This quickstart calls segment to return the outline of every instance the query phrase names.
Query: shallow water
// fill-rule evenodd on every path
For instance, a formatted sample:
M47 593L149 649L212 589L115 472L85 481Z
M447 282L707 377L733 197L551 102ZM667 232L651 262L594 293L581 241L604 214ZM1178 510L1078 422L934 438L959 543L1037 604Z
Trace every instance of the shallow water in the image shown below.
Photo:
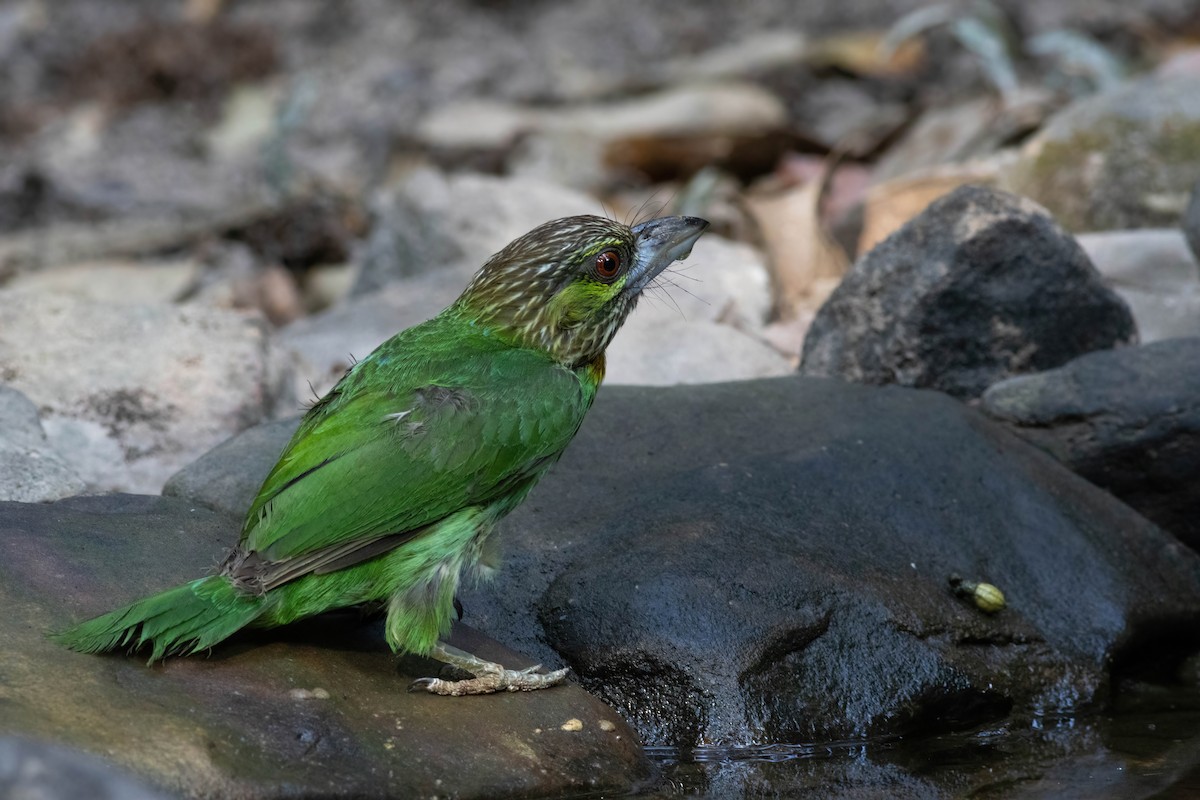
M637 796L644 798L836 798L1085 798L1089 800L1200 799L1200 695L1191 690L1168 690L1144 686L1125 692L1110 714L1083 716L1066 714L1042 715L1026 720L1013 719L967 731L919 738L862 739L842 742L757 745L749 747L646 748L648 754L661 770L660 781Z

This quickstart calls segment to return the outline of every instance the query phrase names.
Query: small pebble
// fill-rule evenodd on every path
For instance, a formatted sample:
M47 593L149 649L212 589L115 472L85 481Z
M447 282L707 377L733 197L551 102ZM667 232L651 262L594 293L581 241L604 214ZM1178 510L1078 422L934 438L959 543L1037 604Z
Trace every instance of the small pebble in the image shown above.
M616 725L612 721L608 720L599 720L599 728L603 731L607 732L611 732L616 729Z
M573 718L568 720L561 725L561 729L567 731L581 731L584 726L582 721L576 718Z

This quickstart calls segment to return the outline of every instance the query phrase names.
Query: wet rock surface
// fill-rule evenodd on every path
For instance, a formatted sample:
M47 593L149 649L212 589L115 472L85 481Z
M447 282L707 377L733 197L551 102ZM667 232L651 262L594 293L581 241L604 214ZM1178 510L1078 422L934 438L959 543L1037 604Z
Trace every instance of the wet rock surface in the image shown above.
M7 610L0 631L5 645L0 655L4 708L0 729L98 754L164 792L187 797L269 798L296 794L371 797L455 796L459 797L542 796L591 791L625 791L650 775L636 736L614 711L575 686L541 692L470 698L445 698L405 692L411 680L438 671L438 663L411 657L395 660L383 640L382 625L354 610L277 631L242 635L201 657L173 659L149 668L139 656L72 654L45 638L47 631L206 573L236 537L236 521L177 499L115 494L43 505L0 503L0 546L7 555L0 567L0 600ZM531 662L461 625L454 635L456 644L507 664L527 667Z
M835 376L858 382L933 388L964 398L974 397L1003 377L1056 367L1083 353L1131 342L1137 333L1126 305L1105 286L1079 246L1038 205L1004 192L978 187L962 187L931 204L923 213L861 258L818 312L805 340L800 372L815 376Z
M670 389L607 387L562 461L503 526L506 562L493 583L463 594L467 622L551 664L569 664L584 685L609 701L653 744L825 741L879 734L917 735L1054 712L1084 714L1104 708L1114 684L1111 668L1187 647L1200 612L1200 558L1135 512L996 425L941 394L793 377ZM1009 606L992 617L952 594L946 582L953 572L1002 587ZM189 495L209 505L236 507L250 496L235 480L216 487L191 480ZM254 487L274 457L252 464L235 457L226 462ZM277 452L290 433L282 424L259 438L263 452Z
M1194 548L1200 548L1200 337L1165 340L1151 344L1083 356L1058 369L1002 381L984 392L980 408L988 415L1008 425L1015 433L1050 453L1074 471L1109 491Z

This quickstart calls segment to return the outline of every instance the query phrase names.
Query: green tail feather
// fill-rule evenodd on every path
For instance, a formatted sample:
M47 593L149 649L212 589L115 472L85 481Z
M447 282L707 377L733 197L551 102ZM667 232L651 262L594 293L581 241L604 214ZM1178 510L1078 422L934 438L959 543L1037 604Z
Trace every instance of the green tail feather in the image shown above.
M240 593L226 577L214 576L193 581L84 622L52 636L54 640L77 652L96 653L122 648L134 650L151 644L150 664L168 655L193 653L211 647L252 622L266 610L266 597Z

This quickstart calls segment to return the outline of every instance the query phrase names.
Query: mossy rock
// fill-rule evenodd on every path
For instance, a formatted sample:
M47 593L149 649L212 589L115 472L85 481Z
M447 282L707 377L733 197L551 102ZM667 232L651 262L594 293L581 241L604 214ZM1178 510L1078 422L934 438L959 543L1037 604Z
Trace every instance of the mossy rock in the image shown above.
M1200 93L1194 78L1140 80L1072 105L1051 120L1043 130L1023 148L1021 158L1004 179L1004 188L1028 196L1047 207L1064 227L1076 231L1153 227L1173 227L1177 225L1192 186L1200 179Z

